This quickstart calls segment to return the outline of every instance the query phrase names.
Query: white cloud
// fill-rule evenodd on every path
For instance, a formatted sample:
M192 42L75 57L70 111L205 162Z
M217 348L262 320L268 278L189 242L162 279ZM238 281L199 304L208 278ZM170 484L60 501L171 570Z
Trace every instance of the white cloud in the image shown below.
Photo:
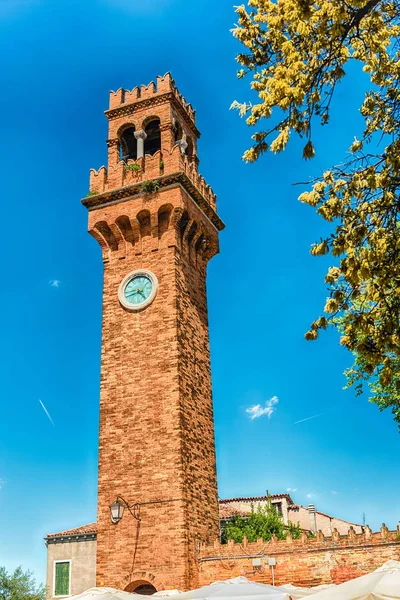
M59 288L62 281L55 279L49 281L49 285L52 287Z
M306 496L306 498L310 499L314 498L315 495L311 493L307 493Z
M296 492L298 488L294 488L288 487L287 490L287 492Z
M337 495L339 493L337 491L333 490L330 492L334 495Z
M0 478L0 489L2 489L6 483L6 481L4 479Z
M277 396L273 396L271 399L267 400L264 407L260 404L254 405L246 409L246 413L248 413L251 421L262 416L267 415L270 419L275 409L276 405L278 404L279 400Z

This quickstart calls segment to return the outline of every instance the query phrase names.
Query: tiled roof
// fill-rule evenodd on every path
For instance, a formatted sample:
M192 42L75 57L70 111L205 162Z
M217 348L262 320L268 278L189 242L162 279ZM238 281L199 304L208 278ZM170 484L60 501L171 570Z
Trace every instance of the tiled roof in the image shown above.
M62 537L70 537L84 535L97 534L97 523L93 523L86 525L56 533L48 534L45 539L51 538Z
M236 515L244 516L248 516L248 512L239 509L233 506L231 506L224 504L220 504L219 511L220 520L221 519L228 519Z
M293 500L289 494L272 494L268 496L246 497L242 497L226 499L219 500L220 505L223 504L227 504L235 502L246 502L261 501L265 501L269 499L272 500L283 498L287 499L289 504L293 504Z

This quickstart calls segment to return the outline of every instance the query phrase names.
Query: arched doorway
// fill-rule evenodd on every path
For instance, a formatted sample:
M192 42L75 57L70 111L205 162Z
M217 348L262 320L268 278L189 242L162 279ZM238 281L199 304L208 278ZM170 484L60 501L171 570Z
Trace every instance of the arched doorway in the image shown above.
M144 595L152 595L157 592L157 588L151 583L146 579L140 579L138 578L126 586L124 591L134 594L134 593Z
M153 595L157 590L152 584L148 583L142 583L137 587L133 590L130 592L133 593L144 595Z

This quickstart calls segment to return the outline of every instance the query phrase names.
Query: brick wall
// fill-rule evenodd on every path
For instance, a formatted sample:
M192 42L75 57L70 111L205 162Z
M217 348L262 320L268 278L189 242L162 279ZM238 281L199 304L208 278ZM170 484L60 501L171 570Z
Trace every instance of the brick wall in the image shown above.
M400 531L390 531L383 525L380 532L374 533L366 526L364 534L358 534L351 528L347 536L341 536L335 529L332 537L326 538L320 531L314 539L308 539L305 533L300 540L292 540L289 535L286 540L280 541L272 540L266 543L261 540L248 544L245 539L242 544L229 543L221 546L218 541L212 546L202 545L199 552L200 570L199 584L205 585L217 580L222 580L241 575L255 581L268 584L272 583L271 569L268 565L267 556L276 558L275 577L275 585L291 584L310 587L321 584L340 583L365 574L374 570L390 559L400 560ZM261 557L261 568L251 566L254 557Z

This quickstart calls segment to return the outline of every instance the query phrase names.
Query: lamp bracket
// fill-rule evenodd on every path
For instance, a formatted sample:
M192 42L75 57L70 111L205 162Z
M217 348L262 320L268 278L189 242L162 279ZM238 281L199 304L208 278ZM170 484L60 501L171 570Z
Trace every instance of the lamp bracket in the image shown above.
M117 495L116 502L118 502L124 505L135 519L139 521L141 520L140 513L140 505L141 504L137 503L130 505L121 495Z

